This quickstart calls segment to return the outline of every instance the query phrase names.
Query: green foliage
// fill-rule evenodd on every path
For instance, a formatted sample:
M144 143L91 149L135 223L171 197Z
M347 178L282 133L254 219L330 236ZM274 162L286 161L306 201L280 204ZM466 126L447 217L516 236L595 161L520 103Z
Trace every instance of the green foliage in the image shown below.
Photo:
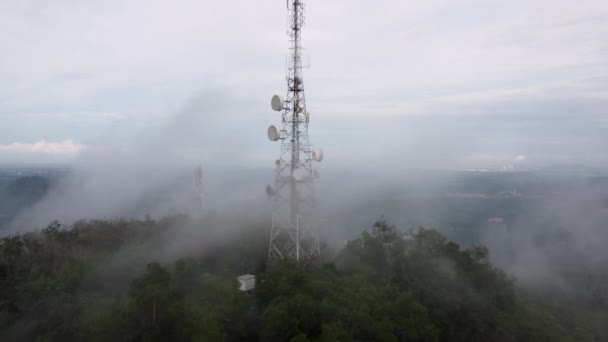
M166 259L160 262L140 257L131 259L133 251L150 250L163 245L167 236L172 236L183 226L197 224L185 217L177 216L156 221L149 218L143 221L81 221L67 228L56 222L38 232L0 238L0 340L5 341L321 341L598 341L608 339L604 325L608 317L606 312L590 310L582 306L554 306L533 298L521 296L513 278L489 264L487 248L480 246L463 249L436 231L424 229L403 233L383 219L377 221L357 239L349 242L332 262L304 267L286 261L263 273L267 243L255 236L264 236L265 232L251 231L245 244L242 239L222 240L202 253L186 258ZM246 294L237 290L236 278L246 266L259 276L256 293Z

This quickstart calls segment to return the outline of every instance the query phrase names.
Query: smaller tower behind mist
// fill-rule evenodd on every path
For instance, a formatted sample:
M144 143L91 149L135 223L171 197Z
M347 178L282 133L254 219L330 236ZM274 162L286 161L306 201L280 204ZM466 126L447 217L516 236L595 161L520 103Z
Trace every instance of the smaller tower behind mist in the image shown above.
M194 181L196 197L195 201L196 205L196 209L198 210L201 215L204 208L204 186L203 169L201 165L200 165L195 168L194 173Z

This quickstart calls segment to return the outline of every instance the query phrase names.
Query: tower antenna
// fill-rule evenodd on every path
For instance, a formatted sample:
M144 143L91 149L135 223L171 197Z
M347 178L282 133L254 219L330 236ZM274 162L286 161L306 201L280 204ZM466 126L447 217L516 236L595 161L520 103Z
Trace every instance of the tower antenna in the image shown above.
M200 165L195 168L194 173L194 182L196 194L197 212L200 211L199 214L201 214L203 209L204 189L203 169L202 165Z
M276 169L274 185L266 187L267 193L273 202L273 209L268 257L268 266L271 267L279 261L285 259L292 259L299 263L309 263L319 259L320 253L319 232L315 220L314 184L318 174L313 168L313 161L320 162L323 158L323 152L319 150L312 150L308 135L309 115L306 106L303 77L301 51L301 32L305 20L304 13L305 5L302 0L287 0L290 50L287 80L287 91L285 99L278 95L273 96L271 104L273 110L281 113L281 128L272 124L268 130L268 138L272 141L281 141L280 157L275 162Z

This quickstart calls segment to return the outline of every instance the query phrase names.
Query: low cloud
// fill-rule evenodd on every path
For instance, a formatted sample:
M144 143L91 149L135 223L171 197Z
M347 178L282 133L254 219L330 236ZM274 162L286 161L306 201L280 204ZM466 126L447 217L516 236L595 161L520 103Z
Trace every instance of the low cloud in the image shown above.
M514 158L516 162L517 161L525 161L527 160L527 156L523 155L518 155Z
M75 142L71 139L58 142L50 142L45 140L41 140L33 143L14 142L10 144L0 145L0 151L14 153L32 153L55 154L73 154L78 153L86 147Z

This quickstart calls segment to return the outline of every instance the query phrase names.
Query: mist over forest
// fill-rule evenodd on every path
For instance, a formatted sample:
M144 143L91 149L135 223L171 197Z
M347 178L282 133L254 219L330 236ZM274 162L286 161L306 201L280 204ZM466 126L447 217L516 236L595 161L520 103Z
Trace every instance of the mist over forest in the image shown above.
M381 177L377 170L327 169L320 184L323 268L295 270L289 264L269 273L266 268L269 201L260 185L267 181L272 169L205 169L205 195L202 201L197 196L192 169L179 169L162 181L155 177L148 183L110 185L122 172L85 174L76 169L3 169L2 174L2 226L3 336L11 341L43 337L51 340L106 339L133 340L186 340L195 335L206 340L286 340L298 337L314 340L379 340L393 336L399 340L553 340L557 338L601 341L608 302L608 256L604 248L608 239L605 227L608 216L608 178L592 173L580 173L446 170L428 171L405 170ZM390 314L379 307L358 308L366 315L375 312L379 321L370 321L357 328L350 325L364 317L347 317L330 307L348 299L329 294L352 287L354 282L365 282L356 286L377 305L390 298L407 301L406 314ZM418 257L397 262L391 255L404 246L377 255L372 242L386 239L423 249ZM253 297L240 294L235 283L236 275L250 273L259 275L259 293ZM479 280L455 253L463 253L498 280ZM150 317L150 308L162 301L172 309L156 313L151 321L136 316ZM469 315L486 321L457 323L453 315ZM426 293L427 281L435 284L437 293ZM298 316L299 324L282 321L292 314ZM510 299L493 298L500 287ZM463 301L458 309L448 302L457 298ZM496 300L509 302L510 308L502 307ZM233 327L234 319L245 325Z
M271 2L178 0L174 2L109 0L80 2L59 0L46 4L28 1L0 2L2 56L0 66L0 341L523 341L608 341L608 92L608 4L605 0L505 1L303 1Z
M493 169L421 168L396 164L389 168L341 166L335 163L321 169L316 194L318 201L317 221L321 230L322 259L316 268L301 268L286 264L272 271L267 268L271 202L263 188L274 178L272 168L242 166L247 158L237 157L241 165L204 164L199 160L217 160L222 152L214 138L200 146L198 124L214 130L213 120L200 113L200 103L195 101L152 132L147 132L127 147L86 149L70 167L13 167L0 169L0 210L2 298L0 321L4 340L192 340L396 340L602 340L606 338L600 322L605 321L608 302L608 230L608 178L602 169L579 166L534 168L521 163ZM246 295L237 290L236 276L249 273L258 276L257 293ZM203 165L202 198L195 183L195 167ZM350 302L352 315L340 311ZM399 307L384 307L394 300ZM193 152L200 148L206 152L199 156ZM368 302L356 302L362 295Z

